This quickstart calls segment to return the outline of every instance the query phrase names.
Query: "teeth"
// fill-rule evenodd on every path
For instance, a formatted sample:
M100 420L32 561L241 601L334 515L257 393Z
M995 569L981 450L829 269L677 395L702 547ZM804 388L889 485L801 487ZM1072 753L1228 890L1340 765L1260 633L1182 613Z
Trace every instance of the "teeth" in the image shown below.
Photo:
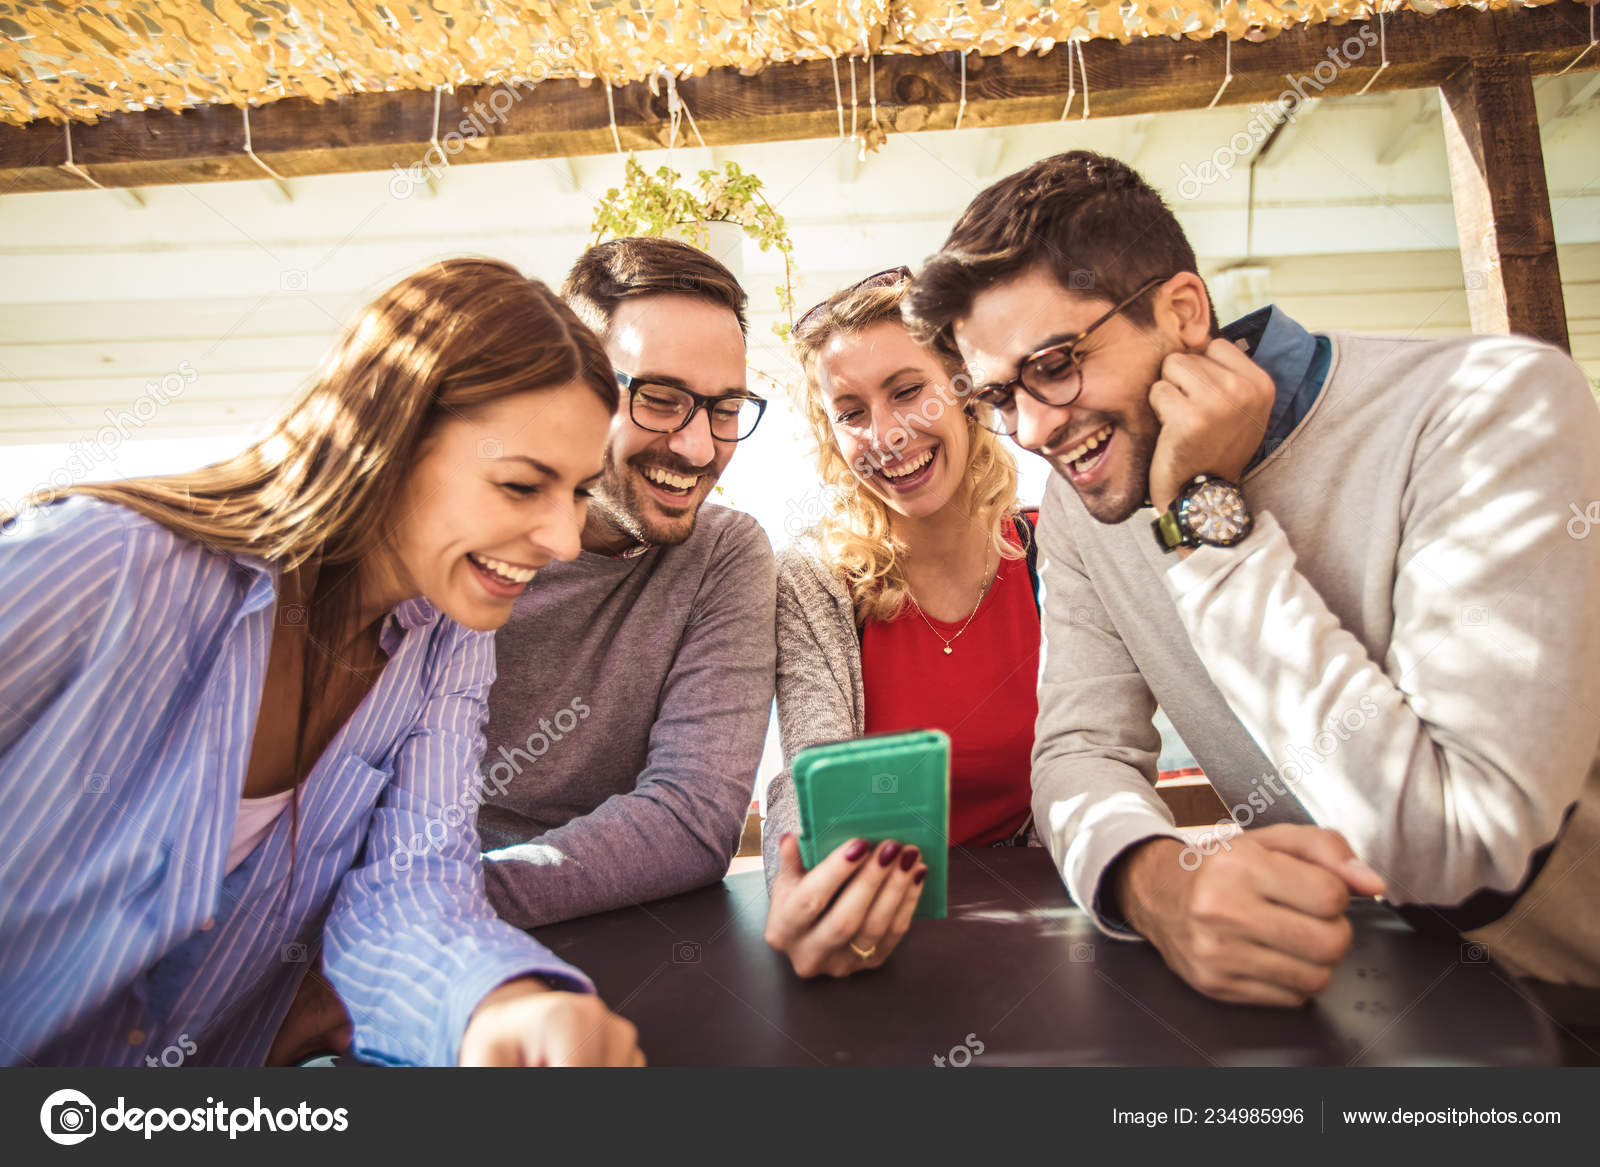
M913 462L905 464L902 468L895 470L884 468L882 472L886 477L895 478L901 478L916 472L931 461L934 451L930 449Z
M648 467L642 471L645 477L653 481L675 489L687 490L693 487L698 479L694 477L681 476L657 467Z
M480 566L509 582L516 583L528 583L536 576L537 569L520 567L476 553L469 553L469 557Z
M1077 447L1063 455L1062 460L1069 463L1076 462L1098 447L1110 437L1113 427L1108 425L1091 435Z

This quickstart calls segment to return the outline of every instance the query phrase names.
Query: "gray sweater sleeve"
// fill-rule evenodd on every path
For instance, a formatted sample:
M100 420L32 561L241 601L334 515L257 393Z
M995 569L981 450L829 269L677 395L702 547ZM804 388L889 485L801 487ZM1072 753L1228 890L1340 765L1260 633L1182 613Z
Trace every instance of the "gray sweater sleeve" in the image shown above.
M485 880L490 899L503 918L524 929L676 894L722 879L738 846L762 750L772 701L774 665L774 559L765 535L753 522L736 529L719 550L695 599L695 614L675 654L650 734L648 761L632 792L610 797L592 811L522 844L501 848L485 858Z
M1154 787L1161 741L1152 721L1156 703L1130 652L1112 624L1074 546L1064 508L1071 488L1059 476L1051 475L1039 524L1044 587L1042 664L1032 769L1034 820L1074 900L1087 908L1102 929L1125 938L1134 935L1102 913L1099 895L1103 875L1122 852L1142 840L1162 836L1180 837Z
M763 839L764 866L769 891L779 869L778 841L785 832L800 832L791 768L795 756L807 746L858 737L865 731L858 637L848 592L817 559L803 550L789 549L779 556L777 568L776 634L777 638L776 699L784 769L769 783Z

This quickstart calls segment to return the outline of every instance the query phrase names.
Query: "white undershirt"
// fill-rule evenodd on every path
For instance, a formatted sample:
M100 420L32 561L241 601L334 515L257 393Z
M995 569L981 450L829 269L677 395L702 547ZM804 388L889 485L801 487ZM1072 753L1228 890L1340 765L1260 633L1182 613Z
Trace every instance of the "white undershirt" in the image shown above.
M234 871L262 841L271 830L278 818L290 804L294 791L290 790L259 798L241 798L227 857L227 873Z

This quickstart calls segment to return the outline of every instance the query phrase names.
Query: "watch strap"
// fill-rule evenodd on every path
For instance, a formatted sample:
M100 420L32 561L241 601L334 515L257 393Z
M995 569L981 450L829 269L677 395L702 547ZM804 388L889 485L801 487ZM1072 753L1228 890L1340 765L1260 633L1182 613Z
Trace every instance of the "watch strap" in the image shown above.
M1179 523L1175 506L1163 512L1152 522L1152 528L1158 546L1165 552L1172 552L1185 545L1187 541Z

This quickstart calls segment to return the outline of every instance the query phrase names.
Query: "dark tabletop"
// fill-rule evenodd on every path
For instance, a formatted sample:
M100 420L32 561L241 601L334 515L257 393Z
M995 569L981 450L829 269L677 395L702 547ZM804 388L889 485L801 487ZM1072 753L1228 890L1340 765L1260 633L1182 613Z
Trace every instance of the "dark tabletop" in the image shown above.
M884 968L846 978L804 981L763 941L766 889L760 872L743 873L696 892L536 930L537 938L590 975L609 1006L635 1023L651 1065L936 1065L935 1056L960 1065L1556 1065L1560 1059L1554 1028L1507 972L1484 959L1478 946L1421 936L1386 908L1370 900L1353 906L1354 942L1328 990L1305 1009L1283 1010L1228 1005L1204 998L1169 971L1151 946L1108 939L1071 903L1045 849L1023 848L952 854L947 920L918 920Z

